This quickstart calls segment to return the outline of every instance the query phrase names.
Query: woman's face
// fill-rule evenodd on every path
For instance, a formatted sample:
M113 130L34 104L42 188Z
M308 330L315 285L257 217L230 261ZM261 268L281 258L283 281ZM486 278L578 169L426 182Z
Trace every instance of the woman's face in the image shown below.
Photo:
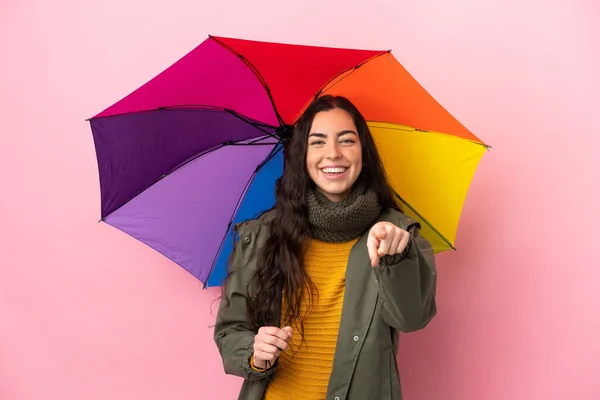
M362 149L357 130L351 115L344 110L336 108L331 110L317 113L314 119L308 136L306 165L310 176L318 189L332 202L338 202L348 196L362 169Z

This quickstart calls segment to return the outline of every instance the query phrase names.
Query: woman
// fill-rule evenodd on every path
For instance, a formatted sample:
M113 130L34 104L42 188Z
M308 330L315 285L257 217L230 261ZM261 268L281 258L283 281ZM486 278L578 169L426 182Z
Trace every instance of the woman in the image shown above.
M335 400L402 399L396 361L398 332L411 332L425 327L435 314L436 273L432 247L419 233L419 224L402 214L387 180L376 147L364 118L350 101L342 97L323 96L315 100L302 115L285 150L283 175L277 183L275 207L257 219L235 226L240 238L233 253L230 273L225 283L215 330L215 340L223 360L225 372L245 378L239 400L328 399Z

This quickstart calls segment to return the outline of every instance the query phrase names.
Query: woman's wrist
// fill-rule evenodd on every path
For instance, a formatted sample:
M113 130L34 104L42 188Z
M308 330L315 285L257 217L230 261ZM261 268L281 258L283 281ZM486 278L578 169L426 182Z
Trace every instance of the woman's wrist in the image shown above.
M257 370L263 371L266 370L266 361L259 361L254 358L254 354L250 359L250 363L251 367Z

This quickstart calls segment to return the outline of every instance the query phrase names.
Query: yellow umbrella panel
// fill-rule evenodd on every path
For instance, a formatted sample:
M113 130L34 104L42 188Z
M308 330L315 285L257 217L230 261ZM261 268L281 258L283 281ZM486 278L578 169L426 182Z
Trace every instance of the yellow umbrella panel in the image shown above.
M390 181L403 204L404 212L421 222L423 235L431 242L436 252L454 248L456 233L464 201L477 166L487 147L483 142L467 129L436 101L407 71L394 57L390 51L376 56L356 67L341 74L326 85L320 93L345 96L357 106L368 121L384 163Z
M379 149L390 182L401 199L405 213L421 222L423 236L429 240L436 252L453 248L458 224L464 201L477 166L485 150L481 144L450 135L427 131L417 131L416 129L394 124L370 122L369 126Z

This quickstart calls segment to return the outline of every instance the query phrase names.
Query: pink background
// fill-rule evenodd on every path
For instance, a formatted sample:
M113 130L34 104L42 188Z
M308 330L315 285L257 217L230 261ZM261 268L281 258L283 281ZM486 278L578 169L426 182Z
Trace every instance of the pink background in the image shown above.
M449 111L494 148L484 156L467 199L458 235L458 252L443 253L439 259L439 314L426 330L405 336L399 357L406 400L600 399L600 266L592 242L598 239L600 165L595 159L600 148L599 85L600 6L594 1L421 0L348 2L270 1L90 1L3 1L0 14L0 133L0 399L89 399L234 399L241 380L224 375L211 333L218 290L201 291L201 283L154 251L105 224L98 224L99 194L95 153L88 123L84 121L154 76L211 34L265 40L362 48L392 48L396 57Z

